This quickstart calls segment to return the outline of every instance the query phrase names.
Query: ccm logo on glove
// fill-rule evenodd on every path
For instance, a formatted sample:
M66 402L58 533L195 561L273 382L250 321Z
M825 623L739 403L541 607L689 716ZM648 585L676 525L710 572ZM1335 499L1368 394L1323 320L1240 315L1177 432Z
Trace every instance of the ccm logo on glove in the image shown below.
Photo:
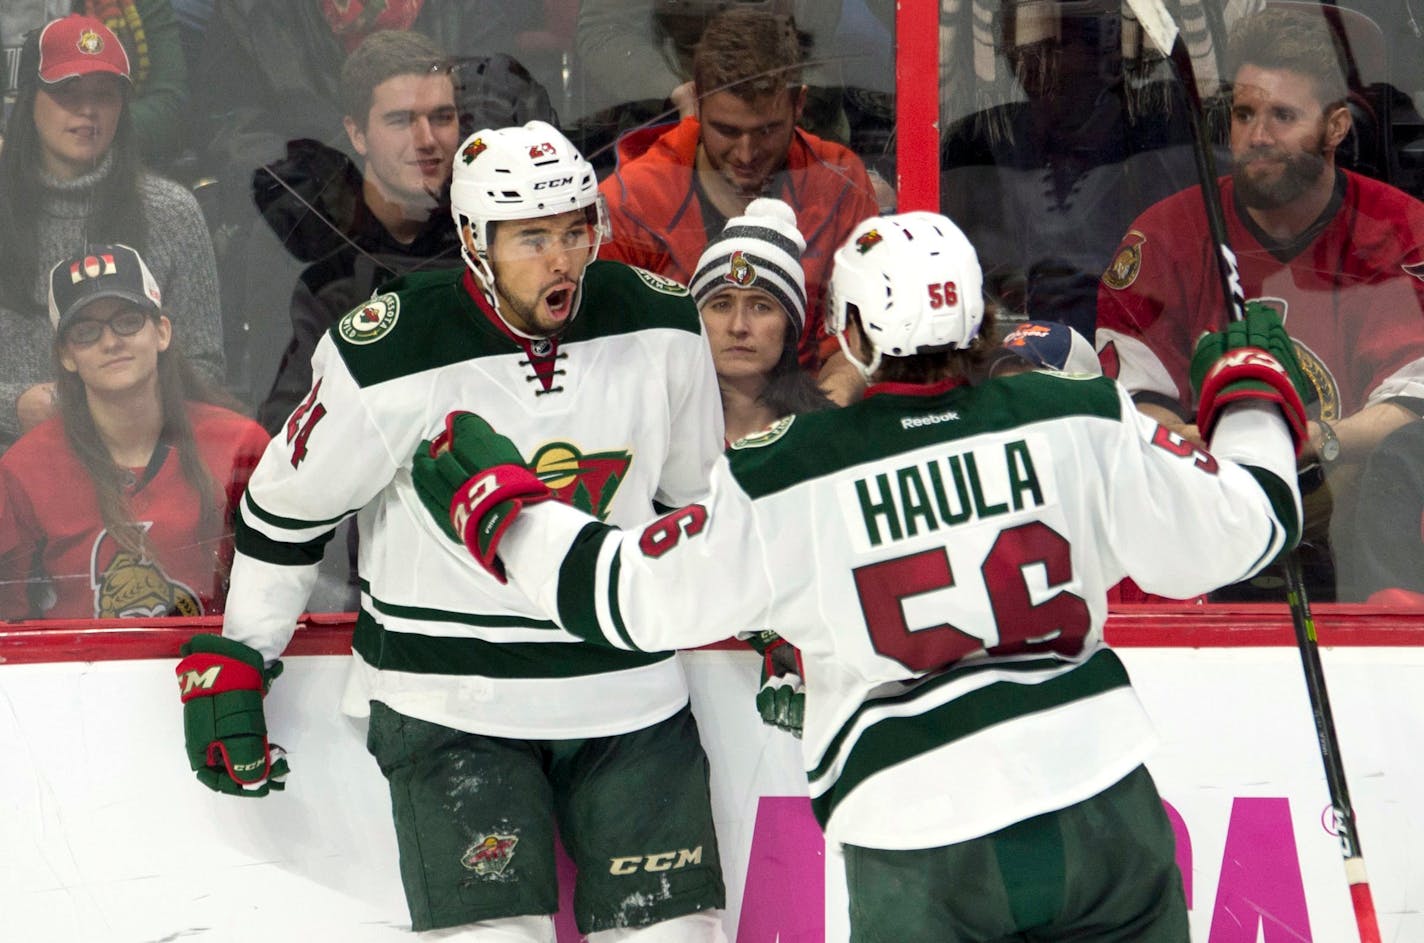
M451 509L451 522L456 534L464 534L466 525L470 517L489 496L493 494L499 483L497 474L488 474L471 482L463 495L456 494L457 502Z

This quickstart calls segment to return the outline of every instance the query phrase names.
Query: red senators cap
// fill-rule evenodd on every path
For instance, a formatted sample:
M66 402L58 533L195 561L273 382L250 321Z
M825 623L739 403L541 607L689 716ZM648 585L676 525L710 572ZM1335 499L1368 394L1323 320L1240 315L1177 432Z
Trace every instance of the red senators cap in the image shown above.
M101 20L78 14L71 15L52 21L45 26L40 37L40 54L39 77L44 83L53 84L72 78L94 73L108 73L131 79L129 57L117 37Z

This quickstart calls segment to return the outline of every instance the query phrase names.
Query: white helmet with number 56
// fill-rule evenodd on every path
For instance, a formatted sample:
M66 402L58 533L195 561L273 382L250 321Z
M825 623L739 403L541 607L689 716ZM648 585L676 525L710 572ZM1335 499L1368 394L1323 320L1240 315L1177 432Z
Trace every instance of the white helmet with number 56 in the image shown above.
M976 252L965 235L945 216L928 212L910 212L882 217L872 217L858 224L835 254L827 297L826 326L836 335L843 351L868 379L876 372L883 356L907 357L922 353L965 348L976 338L984 317L983 278ZM860 328L873 350L869 362L863 362L851 348L846 333L852 310L857 314Z

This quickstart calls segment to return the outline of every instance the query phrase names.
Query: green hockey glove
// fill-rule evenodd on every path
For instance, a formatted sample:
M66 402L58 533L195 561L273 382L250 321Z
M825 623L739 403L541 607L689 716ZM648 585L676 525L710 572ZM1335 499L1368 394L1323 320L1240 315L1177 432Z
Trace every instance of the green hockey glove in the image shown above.
M497 557L499 541L523 506L552 498L553 493L527 466L511 441L496 432L487 422L474 413L458 411L446 416L446 430L433 440L425 440L417 447L412 466L413 485L423 505L449 538L463 544L480 564L502 583L507 582L503 565Z
M799 651L774 632L763 630L751 635L746 641L762 655L761 685L756 696L757 709L764 723L787 732L798 738L803 736L805 696L802 680L803 671Z
M282 748L268 743L262 700L272 681L282 672L280 661L267 670L259 652L244 644L215 635L197 634L180 648L183 657L176 669L184 713L185 742L190 764L200 782L218 792L256 798L284 788L283 780L289 770Z
M1204 334L1198 342L1190 367L1192 386L1198 393L1197 425L1203 435L1209 440L1221 410L1231 403L1248 399L1259 399L1274 403L1280 408L1289 427L1298 455L1308 435L1304 402L1315 397L1314 389L1302 370L1293 345L1274 309L1261 302L1246 303L1245 319L1231 323L1222 331Z

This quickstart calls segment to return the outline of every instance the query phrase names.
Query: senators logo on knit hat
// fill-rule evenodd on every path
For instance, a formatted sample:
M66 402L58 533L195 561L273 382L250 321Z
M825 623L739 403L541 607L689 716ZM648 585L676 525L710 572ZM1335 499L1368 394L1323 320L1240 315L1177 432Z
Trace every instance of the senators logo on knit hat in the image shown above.
M92 73L108 73L132 80L128 55L117 36L100 20L77 13L49 22L42 31L39 42L40 50L39 77L45 84L54 84Z
M729 220L720 235L709 243L699 261L689 287L699 308L707 298L719 291L737 288L758 288L774 297L790 319L798 337L804 329L806 300L805 274L801 262L806 242L797 227L795 213L789 205L778 199L760 198L750 202L744 215Z

